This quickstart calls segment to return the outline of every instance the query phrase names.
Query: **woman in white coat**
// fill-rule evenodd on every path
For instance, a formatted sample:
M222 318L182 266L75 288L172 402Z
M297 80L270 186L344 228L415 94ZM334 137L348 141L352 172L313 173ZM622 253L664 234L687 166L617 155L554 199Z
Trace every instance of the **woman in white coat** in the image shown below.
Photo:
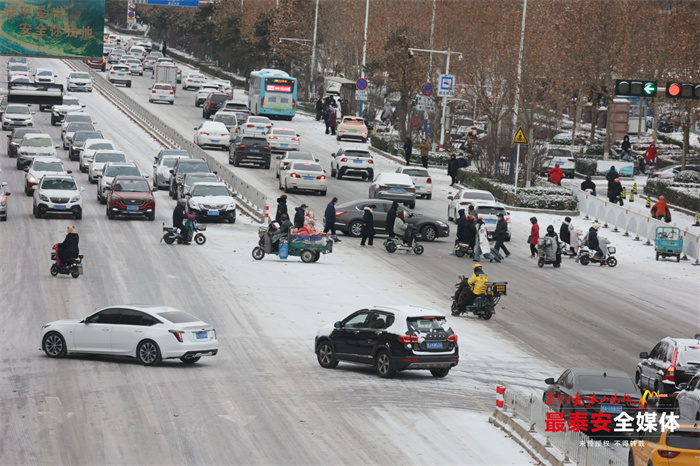
M406 231L408 226L404 218L404 210L398 210L396 217L394 221L393 230L395 236L399 238L403 241L404 237Z
M488 239L488 235L486 227L483 220L479 219L477 223L477 235L480 249L483 256L491 261L495 260L501 263L502 255L496 250L491 249Z

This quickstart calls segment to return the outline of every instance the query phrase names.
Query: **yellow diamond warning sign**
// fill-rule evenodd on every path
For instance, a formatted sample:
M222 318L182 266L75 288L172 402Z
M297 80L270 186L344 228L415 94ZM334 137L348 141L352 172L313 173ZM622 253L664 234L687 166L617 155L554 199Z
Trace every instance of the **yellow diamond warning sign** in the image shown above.
M514 138L514 143L517 144L529 144L527 139L522 128L523 127L519 127Z

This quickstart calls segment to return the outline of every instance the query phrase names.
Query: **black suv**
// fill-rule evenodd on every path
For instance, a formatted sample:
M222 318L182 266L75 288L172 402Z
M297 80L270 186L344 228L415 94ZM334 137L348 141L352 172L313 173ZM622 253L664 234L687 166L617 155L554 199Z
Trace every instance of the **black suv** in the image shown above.
M69 148L69 160L78 161L86 140L89 139L104 139L103 134L99 131L78 131L74 133L72 141Z
M270 169L271 157L271 149L267 140L265 137L260 137L244 136L229 147L229 163L237 167L241 163L250 163L257 164L266 169Z
M202 159L183 158L179 158L176 162L175 166L170 171L171 175L169 189L170 198L177 199L178 194L178 190L186 173L213 173L207 162Z
M18 156L18 150L19 146L23 139L25 135L30 134L39 134L43 133L38 129L34 128L29 128L25 127L23 128L17 128L13 130L11 134L7 136L8 140L8 146L7 153L10 158L14 158Z
M211 92L203 103L203 110L202 114L203 118L208 119L212 115L213 115L221 108L223 103L228 99L228 94L223 93Z
M320 329L315 339L315 351L319 364L325 368L335 368L340 360L355 363L373 365L378 375L384 378L393 377L398 371L409 370L429 370L434 377L445 377L459 361L457 336L447 323L444 316L434 310L409 305L393 307L380 307L358 310L343 320Z
M635 380L643 394L647 390L658 393L658 406L669 408L674 406L676 394L681 383L688 383L700 370L700 340L687 338L675 338L667 337L657 343L650 353L642 352L639 357L643 359L638 365Z

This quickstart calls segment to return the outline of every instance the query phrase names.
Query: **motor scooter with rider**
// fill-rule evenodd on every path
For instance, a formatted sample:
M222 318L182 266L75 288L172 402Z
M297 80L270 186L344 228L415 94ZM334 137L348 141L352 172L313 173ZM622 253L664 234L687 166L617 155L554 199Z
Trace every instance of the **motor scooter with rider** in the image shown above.
M455 316L472 313L481 319L488 320L495 314L495 307L500 300L501 296L506 295L507 289L507 282L490 282L482 269L481 264L475 264L473 268L474 272L471 277L463 276L459 276L459 282L454 286L458 289L452 297L451 313Z

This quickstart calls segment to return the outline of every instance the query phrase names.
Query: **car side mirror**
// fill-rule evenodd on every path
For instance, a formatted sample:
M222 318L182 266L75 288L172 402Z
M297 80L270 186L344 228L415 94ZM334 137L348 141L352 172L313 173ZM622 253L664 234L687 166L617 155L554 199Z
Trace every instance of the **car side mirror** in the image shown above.
M688 383L683 382L678 385L678 388L681 390L686 390L688 387Z
M217 174L217 171L213 171L212 173Z
M280 160L281 158L281 156L276 156L275 158L276 160Z
M29 172L29 168L24 168L24 172Z
M172 169L170 169L169 172L170 174L174 174L174 170Z
M84 104L82 104L81 107L84 108L87 106Z
M447 197L448 200L452 200L455 198L451 195Z
M85 190L84 186L83 188L82 186L80 189L80 192L84 192Z
M640 358L644 359L648 359L649 357L648 353L646 352L641 352L639 356Z
M7 135L7 138L10 139L12 138L12 135Z
M331 157L335 158L336 156L337 155L333 153L332 152Z
M106 191L112 191L112 190L111 186L105 186L104 189Z
M199 128L195 127L194 126L193 130L197 130Z
M59 148L59 145L57 145L53 146L57 149Z
M545 379L545 383L549 385L553 385L555 382L554 378L550 378L552 377Z
M336 323L335 321L334 327L338 329L344 328L343 327L343 326L342 322L338 321Z
M69 174L72 174L72 170L67 170L68 175Z

